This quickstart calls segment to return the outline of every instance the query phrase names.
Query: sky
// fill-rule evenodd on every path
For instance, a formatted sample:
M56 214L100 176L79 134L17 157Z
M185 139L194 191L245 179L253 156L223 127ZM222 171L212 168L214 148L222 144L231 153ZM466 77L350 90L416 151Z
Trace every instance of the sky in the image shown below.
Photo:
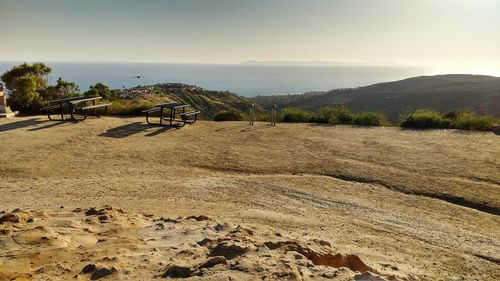
M63 0L0 0L0 60L32 61L146 62L195 63L239 63L245 61L316 61L367 64L392 64L433 66L438 72L453 72L500 75L500 0L253 0Z

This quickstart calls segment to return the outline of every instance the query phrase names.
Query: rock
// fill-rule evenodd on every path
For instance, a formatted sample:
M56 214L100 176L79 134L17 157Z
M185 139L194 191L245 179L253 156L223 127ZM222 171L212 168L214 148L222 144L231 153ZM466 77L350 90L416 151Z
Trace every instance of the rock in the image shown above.
M218 256L211 258L204 263L199 266L199 268L210 268L215 266L219 264L227 264L227 260L223 257L221 256Z
M167 218L161 217L160 219L156 219L153 221L160 221L174 223L179 223L179 220L171 218Z
M201 221L210 220L212 219L207 216L203 215L198 215L200 216L190 216L185 218L188 219L193 219L197 221Z
M83 274L91 273L95 271L96 269L96 265L94 264L89 264L87 265L82 269L80 273Z
M90 280L97 280L106 276L110 275L114 273L116 273L116 269L114 267L110 269L105 268L101 268L97 270L91 275Z
M226 241L225 241L215 246L217 247L213 248L209 254L209 256L222 256L226 258L227 259L232 259L247 252L248 251L248 247L244 247L239 245L239 243L235 243L231 244Z
M91 208L89 209L86 211L85 210L85 215L88 216L96 215L102 213L100 212L94 208Z
M206 238L202 239L203 240L197 242L198 245L203 246L207 244L208 243L212 242L214 240L212 240L208 238Z
M171 266L170 266L162 276L162 278L187 278L192 276L193 270L191 267L185 266L173 265Z
M13 213L6 213L4 216L0 217L0 224L2 224L6 222L15 223L19 223L20 221L19 216Z
M358 274L354 276L354 280L357 281L387 281L387 280L377 275L370 272L365 272L362 274Z
M98 219L102 222L102 221L106 221L110 219L109 218L107 215L101 215L97 217L99 218Z

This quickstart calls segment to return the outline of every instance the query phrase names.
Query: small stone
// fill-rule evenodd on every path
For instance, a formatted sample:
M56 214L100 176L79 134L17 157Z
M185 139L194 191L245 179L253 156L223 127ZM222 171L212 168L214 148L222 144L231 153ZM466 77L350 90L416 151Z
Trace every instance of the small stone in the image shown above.
M185 218L188 219L193 219L197 221L211 220L212 219L207 216L203 215L198 215L200 216L190 216Z
M226 258L227 259L232 259L247 252L248 248L247 247L243 247L237 244L238 243L230 244L226 242L223 242L219 244L214 248L213 248L209 255L210 256L222 256Z
M199 268L210 268L215 266L219 264L227 264L227 260L223 257L221 256L217 256L211 258L204 263L199 266Z
M109 217L106 215L102 215L97 218L101 221L105 221L109 220Z
M94 264L89 264L87 265L82 269L80 273L83 274L85 274L93 272L96 270L96 265Z
M96 215L100 213L100 212L95 209L95 208L92 208L88 209L86 212L85 210L85 215L88 216Z
M170 266L162 276L162 278L186 278L190 277L193 272L193 270L189 267L185 266L174 265Z
M0 224L2 224L6 222L15 223L19 223L20 221L19 216L13 213L8 213L1 217L0 218Z
M96 271L91 275L90 280L97 280L106 276L110 275L114 273L116 273L116 269L114 267L110 269L105 268L101 268Z

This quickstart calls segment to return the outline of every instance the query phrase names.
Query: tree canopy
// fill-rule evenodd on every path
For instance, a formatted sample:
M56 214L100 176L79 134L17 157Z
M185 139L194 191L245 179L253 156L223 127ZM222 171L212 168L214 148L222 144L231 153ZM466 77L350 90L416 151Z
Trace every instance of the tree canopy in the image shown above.
M51 100L63 98L68 97L76 96L80 95L79 88L77 84L73 82L69 82L59 77L56 85L47 87L46 95L43 95L46 100Z
M47 83L46 76L51 72L51 68L42 63L36 63L30 64L24 63L14 67L2 75L1 78L7 88L11 93L9 100L9 102L13 109L19 110L22 112L28 112L39 107L43 102L43 98L40 96L46 91Z
M50 86L47 85L47 76L51 71L50 67L42 63L36 63L30 64L25 63L16 66L2 74L1 79L4 83L6 88L10 91L9 104L14 109L26 113L36 111L50 100L74 96L79 95L79 89L77 84L59 78L56 85Z
M114 100L118 98L117 94L113 89L112 91L109 87L102 83L97 83L93 86L90 86L88 91L84 93L87 96L100 96L104 99L110 100Z

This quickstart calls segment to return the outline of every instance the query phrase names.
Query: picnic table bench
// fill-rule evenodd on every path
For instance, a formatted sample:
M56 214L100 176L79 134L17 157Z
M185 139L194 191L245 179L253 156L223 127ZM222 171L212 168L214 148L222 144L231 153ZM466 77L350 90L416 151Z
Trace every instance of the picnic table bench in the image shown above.
M50 101L48 106L40 109L45 112L46 110L49 120L62 121L68 120L73 121L82 121L86 119L88 115L100 117L96 114L96 109L101 108L105 108L106 115L108 107L111 103L100 104L96 104L96 101L103 98L99 96L90 97L86 96L82 96L80 97L73 97L55 100ZM71 117L68 119L64 119L64 111L67 107L69 113ZM51 117L54 114L60 115L60 119ZM79 118L75 118L75 114L79 114L84 117ZM92 102L92 105L87 105L87 102ZM57 110L56 114L53 112ZM78 105L84 105L79 107Z
M181 127L187 124L191 124L196 122L198 114L200 114L200 111L192 111L186 112L186 108L191 107L191 104L183 104L173 102L175 103L165 103L156 105L151 109L145 110L142 112L146 114L146 121L148 124L155 125L172 126ZM158 113L159 117L159 123L150 122L150 118L152 113ZM164 113L166 110L168 113L168 117L164 117ZM168 125L163 123L164 120L168 121ZM177 114L181 119L175 119ZM182 112L177 113L177 110L182 110Z

